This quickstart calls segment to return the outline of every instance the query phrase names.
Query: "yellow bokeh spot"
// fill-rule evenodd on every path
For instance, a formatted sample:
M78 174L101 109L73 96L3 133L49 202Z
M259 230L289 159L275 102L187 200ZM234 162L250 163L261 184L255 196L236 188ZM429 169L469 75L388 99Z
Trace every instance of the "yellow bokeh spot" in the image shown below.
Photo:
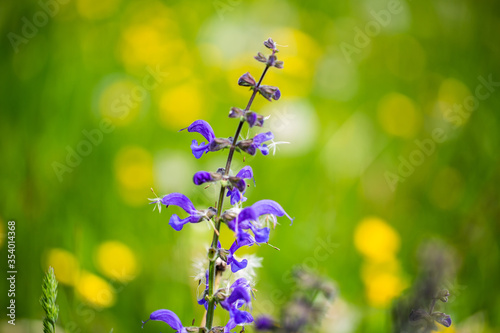
M412 100L406 96L398 93L390 93L381 99L378 106L378 118L381 125L386 132L392 135L407 138L413 138L420 128L422 120L420 113Z
M142 205L151 194L150 189L153 183L153 159L150 153L138 146L130 146L121 149L115 158L114 166L116 179L117 179L120 189L120 193L125 201L131 205Z
M400 247L400 237L396 231L382 219L374 217L369 217L362 220L355 230L354 241L355 246L358 251L369 259L378 262L391 261Z
M207 111L203 94L199 87L194 83L187 83L165 91L162 95L160 101L160 114L159 114L161 122L165 127L177 130L181 128L186 127L196 119L207 117Z
M374 275L367 281L365 281L366 287L366 294L368 301L371 306L378 307L386 307L390 305L392 300L400 295L406 286L399 276L389 273L382 273Z
M80 271L79 267L79 263L76 257L71 253L65 250L56 248L50 250L47 255L46 264L53 267L57 279L60 283L68 285L75 285L78 279Z
M467 121L468 117L460 113L467 114L466 110L463 105L466 98L471 95L471 94L467 86L457 79L449 78L442 82L439 88L437 105L441 113L445 118L449 118L451 114L454 115L459 116L462 121L458 124L463 124Z
M123 79L112 82L101 91L98 102L99 111L102 117L110 120L115 125L121 126L130 124L132 121L136 119L148 98L149 98L147 90L131 80Z
M118 50L125 66L129 72L139 73L144 70L145 65L153 67L159 65L168 72L173 72L178 65L185 68L190 66L192 62L190 53L188 47L183 39L179 35L179 28L174 12L159 1L151 1L146 7L141 3L131 3L127 9L127 20L126 26L123 30ZM174 78L173 74L170 78Z
M115 292L112 286L106 281L98 276L88 272L83 272L79 279L77 284L76 289L81 298L91 305L99 308L103 308L112 306L115 302L116 298Z
M76 4L78 11L82 17L93 20L100 19L108 17L114 13L117 9L120 4L121 0L108 0L104 1L100 0L77 0Z
M121 242L115 241L109 241L102 244L98 247L96 257L97 265L101 272L107 277L114 280L122 282L127 282L134 279L138 271L137 261L135 256L131 249Z

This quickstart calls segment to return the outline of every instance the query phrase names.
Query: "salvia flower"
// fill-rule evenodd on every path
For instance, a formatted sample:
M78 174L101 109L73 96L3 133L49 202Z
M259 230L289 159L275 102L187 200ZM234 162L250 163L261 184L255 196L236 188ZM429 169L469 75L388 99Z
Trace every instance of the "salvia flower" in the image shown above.
M253 178L253 172L251 166L245 166L237 173L236 177L232 177L234 180L231 182L233 186L228 188L227 196L231 198L231 205L234 205L239 202L245 202L247 199L243 195L245 194L247 185L244 179L248 179ZM230 179L231 181L231 176Z
M229 332L233 329L238 325L244 325L253 322L253 318L250 313L240 309L244 306L251 307L251 293L252 289L248 281L244 278L240 278L233 283L230 288L231 293L229 297L222 301L220 303L223 308L229 312L230 318L225 328L224 332Z
M238 80L238 85L243 86L248 86L255 87L257 83L256 82L252 75L248 72L247 72L241 76Z
M276 47L276 43L274 42L272 38L268 38L265 42L264 40L264 46L265 46L270 49L274 51L275 52L277 52L278 51Z
M234 231L238 242L245 242L244 238L249 237L245 230L251 230L254 235L254 243L264 243L268 242L270 229L269 227L264 227L259 219L260 216L267 215L275 216L279 217L286 216L293 222L293 220L284 210L279 204L272 200L261 200L248 207L244 208L240 210L236 217L231 220L224 220L230 229ZM223 218L231 217L235 214L222 214Z
M170 193L157 201L168 207L168 206L173 205L178 206L188 213L190 215L182 220L178 215L174 214L171 217L169 221L169 225L171 225L174 230L178 231L182 230L183 226L188 223L196 223L200 222L204 220L209 220L215 215L216 211L213 207L211 207L205 210L197 210L189 199L184 195L180 193ZM157 203L156 201L151 203Z
M246 120L250 127L257 126L262 127L265 119L264 116L258 114L252 111L245 111L241 109L236 107L232 107L229 114L229 118L241 118L245 120Z
M268 100L270 101L274 100L278 100L281 96L281 93L278 87L266 85L260 85L258 89L259 93Z
M188 331L182 324L180 320L177 315L173 312L169 310L163 309L152 312L148 320L141 322L143 323L142 327L150 320L158 321L162 321L166 323L167 324L178 333L188 333Z
M259 133L252 139L242 140L237 142L236 146L243 151L253 156L256 154L257 149L259 149L263 155L268 155L269 151L268 147L264 142L271 140L275 137L271 132L267 132L263 133Z
M232 142L228 139L224 138L216 138L213 130L211 126L206 121L202 120L196 120L189 126L187 128L181 129L181 131L186 129L190 132L196 132L200 134L208 141L207 143L203 142L199 144L195 138L192 142L191 147L193 155L198 159L205 153L217 151L230 146Z
M255 57L254 57L257 61L265 63L267 63L268 60L264 54L260 52L259 51Z

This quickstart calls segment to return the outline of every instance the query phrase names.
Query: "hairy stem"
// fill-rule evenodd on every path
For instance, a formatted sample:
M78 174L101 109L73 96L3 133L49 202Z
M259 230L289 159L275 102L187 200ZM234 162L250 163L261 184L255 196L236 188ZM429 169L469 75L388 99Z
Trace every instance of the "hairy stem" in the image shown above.
M209 282L208 293L209 297L208 308L206 318L206 329L212 329L215 306L214 288L216 281L216 269L215 260L209 262ZM215 219L215 228L211 245L211 248L217 249L219 238L219 234L221 222L221 216L226 190L225 186L221 186ZM237 141L243 127L244 120L240 120L234 136L232 144L229 151L225 169L226 177L229 173ZM267 64L256 86L254 87L253 92L245 109L245 112L249 110L258 91L258 89L262 82L269 68ZM217 259L218 253L216 257Z

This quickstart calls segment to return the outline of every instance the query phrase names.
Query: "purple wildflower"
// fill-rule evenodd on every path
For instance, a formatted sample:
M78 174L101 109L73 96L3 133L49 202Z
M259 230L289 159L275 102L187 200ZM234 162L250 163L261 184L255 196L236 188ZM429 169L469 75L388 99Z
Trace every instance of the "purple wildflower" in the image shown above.
M143 323L142 327L150 320L158 321L162 321L166 323L173 329L178 333L189 333L186 329L182 324L180 320L176 314L170 310L162 309L163 310L158 310L152 313L151 314L149 319L148 320L141 322Z
M241 76L238 81L238 85L243 86L249 86L253 87L257 84L255 80L252 75L248 72L247 72Z
M224 300L220 302L221 306L230 313L230 319L225 327L224 332L229 332L233 329L238 325L242 325L247 324L253 322L253 318L250 313L240 309L244 306L251 307L251 294L252 290L250 285L248 281L244 278L240 278L233 283L230 288L231 292L230 296Z
M230 197L231 206L239 202L245 202L247 199L243 195L245 194L247 185L244 179L248 179L253 178L253 172L251 166L245 166L238 172L236 176L237 180L232 183L232 187L228 188L226 196Z
M229 118L242 118L247 121L250 127L257 126L262 127L264 123L264 116L258 114L252 111L245 111L241 109L236 107L232 107L229 113Z
M182 230L183 226L187 223L197 223L203 220L208 220L214 216L216 212L214 208L211 207L205 210L197 210L189 199L184 195L180 193L172 193L165 196L157 201L151 203L160 203L168 207L168 206L173 205L178 206L188 213L190 215L182 220L178 215L174 214L171 217L169 221L169 225L171 225L174 230L178 231Z
M259 93L268 100L270 101L274 100L278 100L281 96L281 93L278 87L265 85L261 85L258 89Z
M256 154L257 149L259 149L263 155L268 155L269 151L268 147L264 142L271 140L275 137L271 132L264 133L260 133L256 135L253 139L242 140L237 142L236 146L243 151L253 156Z
M231 145L231 141L229 139L221 138L216 138L213 130L211 126L206 121L202 120L196 120L188 127L180 130L186 129L190 132L195 132L199 133L208 141L207 143L203 142L199 144L195 138L192 142L191 147L193 155L198 159L205 153L216 151L220 150Z

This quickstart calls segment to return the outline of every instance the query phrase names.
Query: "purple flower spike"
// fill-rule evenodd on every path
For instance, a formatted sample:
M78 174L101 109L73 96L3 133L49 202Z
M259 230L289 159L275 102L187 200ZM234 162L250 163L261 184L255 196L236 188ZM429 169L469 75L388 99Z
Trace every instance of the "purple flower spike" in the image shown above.
M146 322L150 320L158 321L162 321L169 325L174 330L179 333L186 333L188 332L181 322L177 315L173 312L169 310L163 309L162 310L158 310L152 313L151 314L149 319L145 321L143 321L143 323L142 328Z

